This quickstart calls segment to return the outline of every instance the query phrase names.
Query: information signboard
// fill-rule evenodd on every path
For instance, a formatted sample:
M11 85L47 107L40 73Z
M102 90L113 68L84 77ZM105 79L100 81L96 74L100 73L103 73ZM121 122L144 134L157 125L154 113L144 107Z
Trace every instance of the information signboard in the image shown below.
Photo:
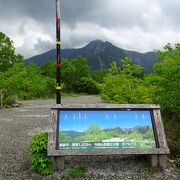
M151 149L156 148L156 144L153 127L153 119L151 110L120 110L122 109L110 110L106 109L102 110L90 109L89 110L83 109L75 110L69 109L71 110L59 110L58 125L58 148L61 150L97 150L134 148L139 149Z
M51 108L51 112L50 121L51 125L48 138L48 156L55 156L78 155L93 155L128 154L137 154L162 155L169 154L169 151L165 137L163 124L161 118L160 109L160 105L130 104L118 104L114 105L102 104L75 104L73 105L56 105Z

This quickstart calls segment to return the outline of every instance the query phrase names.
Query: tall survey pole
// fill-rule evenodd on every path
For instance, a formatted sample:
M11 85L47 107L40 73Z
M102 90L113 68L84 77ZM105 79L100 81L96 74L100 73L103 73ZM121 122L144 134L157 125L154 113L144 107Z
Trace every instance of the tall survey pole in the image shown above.
M60 30L60 0L56 0L56 102L57 104L61 104L61 47Z

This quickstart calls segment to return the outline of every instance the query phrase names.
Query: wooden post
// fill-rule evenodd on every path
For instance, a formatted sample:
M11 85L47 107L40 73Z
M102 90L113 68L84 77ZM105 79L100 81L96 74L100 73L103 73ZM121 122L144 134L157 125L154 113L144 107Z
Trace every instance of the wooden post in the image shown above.
M64 168L65 156L57 156L56 158L55 156L56 168L58 170L63 170Z
M64 168L65 156L51 156L51 159L50 157L52 165L54 170L58 170L57 171L65 169Z
M167 168L167 155L159 155L159 166L162 168Z
M158 165L158 155L151 155L150 158L151 166L153 167L157 167Z
M50 159L50 160L52 164L53 170L56 170L56 166L55 157L51 156Z

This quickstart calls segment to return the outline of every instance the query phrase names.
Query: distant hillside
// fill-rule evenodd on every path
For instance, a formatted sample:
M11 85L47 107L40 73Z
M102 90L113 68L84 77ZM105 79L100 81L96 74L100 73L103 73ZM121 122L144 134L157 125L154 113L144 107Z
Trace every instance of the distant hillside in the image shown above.
M156 62L156 52L141 53L133 51L130 51L119 48L115 46L109 42L104 42L100 40L94 40L84 47L76 49L62 49L61 54L62 58L69 59L74 58L79 56L83 56L87 58L88 59L88 63L92 69L96 70L102 68L108 68L110 64L114 61L118 61L126 56L128 56L132 58L134 64L138 64L143 67L143 71L151 73L153 64ZM30 58L26 60L25 61L26 66L27 65L31 63L35 63L39 66L43 64L44 62L49 61L54 61L56 58L56 50L54 49L47 52Z
M116 127L103 129L103 131L108 132L112 132L112 131L120 134L126 132L130 133L138 131L137 132L144 134L148 131L149 127L150 126L135 126L137 127L129 128L124 128ZM71 130L67 131L61 131L67 135L72 136L78 136L83 134L85 132L83 131L84 132L79 132L74 130Z
M75 130L71 130L67 131L61 131L67 135L72 136L74 136L80 135L84 132L73 131Z

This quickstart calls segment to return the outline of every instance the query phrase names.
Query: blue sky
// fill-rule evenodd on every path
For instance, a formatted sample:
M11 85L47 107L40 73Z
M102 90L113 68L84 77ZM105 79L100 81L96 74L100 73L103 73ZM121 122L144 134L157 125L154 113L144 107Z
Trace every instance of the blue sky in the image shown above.
M101 111L81 111L77 110L79 111L61 111L60 114L59 128L61 131L65 131L72 130L81 132L88 128L90 124L97 124L99 125L101 129L116 127L125 128L132 128L136 126L150 126L152 125L150 112L148 111Z

